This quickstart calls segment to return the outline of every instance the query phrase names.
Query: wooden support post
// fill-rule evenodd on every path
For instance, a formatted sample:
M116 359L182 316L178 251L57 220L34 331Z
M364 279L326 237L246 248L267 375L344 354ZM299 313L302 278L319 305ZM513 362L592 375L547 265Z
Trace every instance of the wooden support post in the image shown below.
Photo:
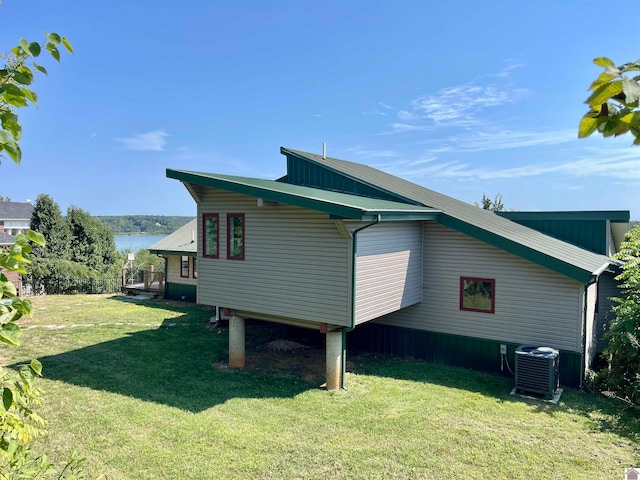
M245 318L233 315L229 321L229 368L244 368L245 364Z
M341 330L336 332L326 332L326 386L327 390L337 390L341 388L342 362L343 349L342 340L342 334Z

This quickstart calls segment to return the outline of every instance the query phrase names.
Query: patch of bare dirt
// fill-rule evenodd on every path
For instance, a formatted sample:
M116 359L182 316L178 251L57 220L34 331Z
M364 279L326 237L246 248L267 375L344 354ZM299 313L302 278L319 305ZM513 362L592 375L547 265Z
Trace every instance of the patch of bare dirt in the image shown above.
M245 372L260 372L277 377L292 376L304 379L308 383L316 386L320 386L325 383L325 337L317 331L259 321L247 320L245 327ZM227 358L213 364L214 368L221 371L229 369ZM228 335L228 325L219 322L215 327L221 334ZM352 370L353 364L348 361L347 370Z

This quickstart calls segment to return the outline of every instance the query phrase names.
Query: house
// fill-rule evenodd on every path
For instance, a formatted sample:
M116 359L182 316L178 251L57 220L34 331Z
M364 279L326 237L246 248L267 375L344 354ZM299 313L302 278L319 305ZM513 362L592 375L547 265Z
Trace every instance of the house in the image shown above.
M504 360L513 361L515 348L521 344L546 345L560 350L560 378L564 385L578 386L595 353L597 340L593 334L597 310L598 280L613 267L608 255L584 248L368 166L282 147L281 152L287 159L287 175L275 181L167 168L167 177L181 181L197 203L198 302L231 310L229 366L244 367L244 318L251 318L315 328L326 334L327 389L344 387L346 348L369 348L380 352L493 371L504 368Z
M30 222L33 210L33 204L26 202L0 202L0 248L8 246L14 243L14 236L20 234L25 234L30 226ZM17 290L18 295L22 295L22 282L21 275L14 271L2 270L8 280L14 284Z
M0 232L5 232L14 236L20 233L25 233L29 228L34 205L28 202L0 202Z
M197 228L196 219L194 219L171 234L156 243L149 248L149 252L165 258L165 272L164 299L181 300L195 303L197 298L197 251L196 232Z
M0 270L7 278L7 280L11 282L15 286L19 296L23 295L22 294L22 280L21 276L18 272L4 269ZM0 249L6 249L14 243L14 237L6 232L0 230Z

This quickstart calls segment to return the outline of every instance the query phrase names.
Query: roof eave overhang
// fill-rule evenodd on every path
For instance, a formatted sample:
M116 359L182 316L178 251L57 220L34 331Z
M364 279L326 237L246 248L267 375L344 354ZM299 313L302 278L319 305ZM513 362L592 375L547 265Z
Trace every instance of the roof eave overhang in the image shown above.
M203 176L199 174L171 169L166 169L167 178L175 179L187 184L193 184L247 195L275 202L289 204L326 213L337 219L369 220L378 218L379 214L381 221L402 220L426 220L436 218L440 211L432 210L427 211L419 210L370 210L336 203L316 198L271 190L270 189L238 182Z
M193 256L193 257L197 256L197 252L189 251L172 250L158 249L149 249L149 253L159 255Z
M563 275L584 284L591 282L598 275L608 266L608 262L595 271L590 271L568 263L540 252L481 228L445 214L438 216L438 222L446 226L525 259Z
M403 221L415 221L436 220L441 213L440 211L424 212L388 212L380 213L372 211L366 211L359 218L349 217L340 217L333 215L329 218L336 220L349 220L372 221L384 222Z

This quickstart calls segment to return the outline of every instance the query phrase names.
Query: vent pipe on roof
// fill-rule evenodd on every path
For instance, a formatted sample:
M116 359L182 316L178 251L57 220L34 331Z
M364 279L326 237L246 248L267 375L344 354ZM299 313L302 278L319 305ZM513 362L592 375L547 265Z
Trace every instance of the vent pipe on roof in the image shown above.
M192 237L191 242L194 243L195 241L195 231L193 228L192 233Z
M322 158L325 159L326 159L326 142L323 142L323 151Z

